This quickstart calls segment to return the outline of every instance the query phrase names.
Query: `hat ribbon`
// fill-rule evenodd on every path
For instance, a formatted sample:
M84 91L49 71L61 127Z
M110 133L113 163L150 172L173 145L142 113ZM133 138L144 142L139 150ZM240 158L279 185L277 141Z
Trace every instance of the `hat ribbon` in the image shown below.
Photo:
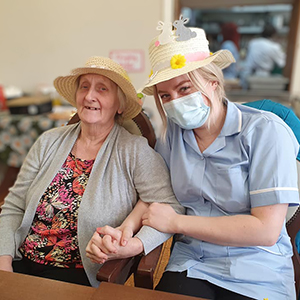
M173 55L171 59L157 64L153 67L151 74L149 77L149 81L152 81L155 76L156 76L158 72L170 67L173 69L176 69L181 68L185 66L187 62L191 62L200 61L205 59L210 56L210 52L206 52L200 51L202 52L189 53L184 55L178 54L177 55Z

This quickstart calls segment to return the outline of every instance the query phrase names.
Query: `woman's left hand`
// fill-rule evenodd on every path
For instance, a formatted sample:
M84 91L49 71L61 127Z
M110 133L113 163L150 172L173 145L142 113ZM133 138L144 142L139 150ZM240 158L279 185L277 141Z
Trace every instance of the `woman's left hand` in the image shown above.
M142 219L142 224L145 225L152 227L162 232L169 233L176 233L176 221L178 216L179 216L169 204L153 203L152 203L149 207L147 211L143 214Z

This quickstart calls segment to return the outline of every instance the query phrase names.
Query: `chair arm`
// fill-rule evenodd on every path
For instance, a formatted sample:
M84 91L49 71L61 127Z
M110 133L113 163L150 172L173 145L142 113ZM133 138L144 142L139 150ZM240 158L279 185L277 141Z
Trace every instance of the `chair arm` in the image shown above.
M134 256L136 257L132 257L123 259L119 259L106 262L99 270L97 274L97 280L102 281L113 283L122 284L124 284L126 281L130 276L136 269L141 258L141 256Z
M298 250L295 243L295 239L297 234L300 229L300 205L297 210L294 214L286 224L287 231L291 239L291 241L293 248L293 254L294 254L292 258L294 267L295 278L296 294L299 295L300 291L300 257L298 253Z
M160 245L152 251L147 255L142 257L136 271L134 280L135 282L135 286L138 287L150 289L154 289L154 282L153 278L154 273L159 261L160 255L162 251L163 245Z

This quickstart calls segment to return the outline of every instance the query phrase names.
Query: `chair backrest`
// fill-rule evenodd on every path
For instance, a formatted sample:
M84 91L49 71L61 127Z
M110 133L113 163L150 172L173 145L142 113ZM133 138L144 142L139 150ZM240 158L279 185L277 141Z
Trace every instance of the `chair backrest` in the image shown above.
M129 131L130 133L143 136L148 139L148 144L153 148L154 148L156 141L156 136L152 125L149 119L146 114L142 111L137 115L137 116L130 120L126 120L122 125L125 129ZM72 116L73 117L69 120L68 125L76 123L80 120L78 115L77 113Z
M286 218L286 225L287 231L290 237L293 248L293 257L292 257L294 269L294 273L296 292L298 298L300 291L300 258L296 243L296 236L300 229L300 206L290 206L288 210ZM282 119L293 131L300 145L300 121L298 118L290 108L286 107L279 103L274 102L268 99L263 99L265 100L261 100L242 104L244 105L256 108L262 110L269 111L274 113ZM298 179L298 188L300 191L300 151L299 151L296 162L297 163Z

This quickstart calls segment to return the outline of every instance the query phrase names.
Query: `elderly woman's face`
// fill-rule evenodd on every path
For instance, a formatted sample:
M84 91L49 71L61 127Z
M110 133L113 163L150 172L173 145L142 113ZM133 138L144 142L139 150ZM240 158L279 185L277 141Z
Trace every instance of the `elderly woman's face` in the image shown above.
M93 124L98 123L102 125L109 125L113 123L115 116L117 112L122 113L119 111L119 102L117 94L117 85L112 81L106 77L101 75L93 74L88 74L80 76L78 88L76 94L76 103L78 114L82 122Z

